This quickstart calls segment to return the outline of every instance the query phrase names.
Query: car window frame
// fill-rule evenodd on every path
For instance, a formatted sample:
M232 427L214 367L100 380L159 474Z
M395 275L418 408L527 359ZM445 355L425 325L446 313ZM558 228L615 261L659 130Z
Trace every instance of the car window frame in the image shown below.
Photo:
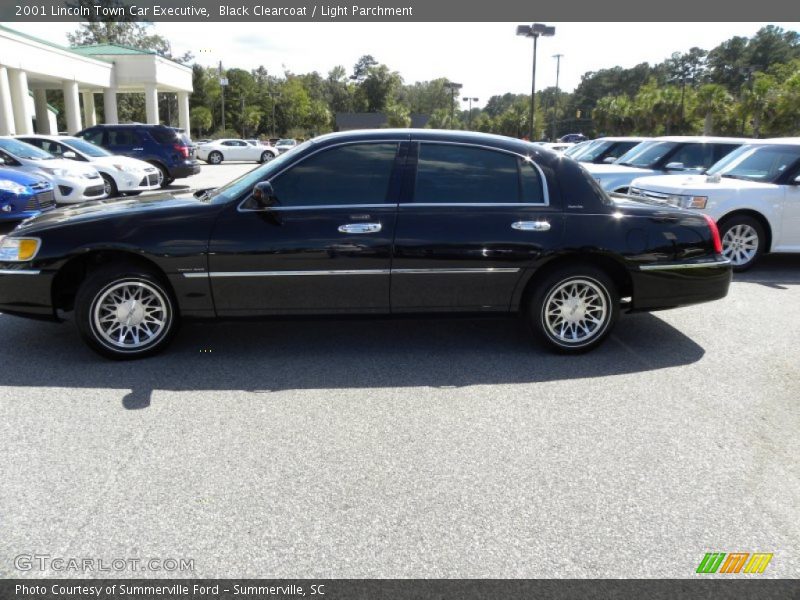
M403 174L407 159L409 139L382 139L352 140L323 146L300 157L296 160L260 182L272 182L289 170L300 165L312 157L323 152L346 146L357 145L395 144L397 148L389 178L387 197L393 197L395 201L383 203L359 204L303 205L294 206L248 207L244 205L251 199L252 190L244 195L241 199L233 200L239 213L257 212L255 213L296 211L328 209L379 208L397 208L399 204Z
M489 145L468 142L424 139L411 140L414 146L413 151L414 155L411 157L408 178L406 185L408 189L399 205L401 207L499 207L551 208L549 184L542 168L531 154L524 154L507 149ZM423 144L442 145L448 145L474 148L508 154L533 165L537 172L541 183L543 202L536 203L524 202L503 203L497 202L486 203L468 202L420 203L414 201L414 195L420 150ZM518 179L520 174L518 166Z

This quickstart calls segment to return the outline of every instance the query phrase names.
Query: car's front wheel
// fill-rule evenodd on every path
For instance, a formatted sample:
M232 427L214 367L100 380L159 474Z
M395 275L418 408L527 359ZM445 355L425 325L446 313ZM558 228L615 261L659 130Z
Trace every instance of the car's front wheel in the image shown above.
M739 215L724 220L719 227L722 240L722 253L724 257L730 260L734 271L743 271L749 269L757 260L762 253L765 245L765 234L762 225L755 219L746 215Z
M216 151L212 151L207 158L207 162L210 164L217 165L223 163L223 156L220 152Z
M572 265L558 269L536 282L528 304L528 321L535 335L553 350L565 353L578 353L590 350L599 345L611 331L619 313L619 294L613 281L602 271L589 265Z
M177 328L178 316L173 298L167 286L150 270L134 264L118 264L103 267L90 274L81 286L75 300L75 320L81 336L92 349L106 357L119 360L144 357L157 353L169 343Z
M261 155L260 160L261 163L265 163L269 162L275 158L274 154L268 151L264 151Z
M104 183L104 192L107 198L112 198L118 195L118 189L115 180L109 175L105 173L101 173L102 178Z

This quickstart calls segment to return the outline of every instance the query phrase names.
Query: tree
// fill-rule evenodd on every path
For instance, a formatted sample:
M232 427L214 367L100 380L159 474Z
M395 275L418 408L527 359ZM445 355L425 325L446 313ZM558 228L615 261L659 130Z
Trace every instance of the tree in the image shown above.
M203 137L203 133L211 128L213 123L211 110L204 106L196 106L190 110L190 118L191 126L197 130L198 136L199 138Z
M387 120L387 126L394 128L406 128L410 127L411 123L410 111L404 106L397 104L392 104L386 108Z
M378 63L372 55L364 55L359 58L353 69L352 79L360 82L367 77L370 69L378 65Z
M721 115L728 111L733 99L723 85L711 83L702 85L698 90L696 96L695 115L704 119L703 131L703 135L713 135L714 124L714 120L717 115Z
M365 78L357 89L356 96L366 112L376 112L383 111L392 101L403 81L397 72L390 71L386 65L370 67Z

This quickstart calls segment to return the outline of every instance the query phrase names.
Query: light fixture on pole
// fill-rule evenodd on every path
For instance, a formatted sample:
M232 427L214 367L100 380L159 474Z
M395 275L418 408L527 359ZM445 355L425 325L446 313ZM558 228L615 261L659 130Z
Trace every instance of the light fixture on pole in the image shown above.
M564 55L559 53L552 56L557 60L556 84L555 88L554 105L553 115L552 132L552 141L555 142L557 134L557 117L559 98L559 86L560 64L560 60Z
M474 102L478 102L480 98L474 97L462 97L462 101L469 103L468 122L468 130L471 130L472 104Z
M555 35L555 27L539 23L534 23L531 25L519 25L516 31L517 35L527 37L533 38L533 61L532 72L530 130L530 141L534 141L535 125L535 89L536 67L537 42L539 36L551 36Z
M453 127L455 103L456 103L455 95L463 86L463 84L451 82L447 81L449 82L444 83L443 87L449 90L451 94L450 111L451 113L450 126L451 130Z

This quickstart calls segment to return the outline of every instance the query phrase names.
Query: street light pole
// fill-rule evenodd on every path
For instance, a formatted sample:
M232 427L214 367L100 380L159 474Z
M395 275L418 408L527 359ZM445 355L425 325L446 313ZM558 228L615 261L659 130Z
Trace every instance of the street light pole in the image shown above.
M551 36L555 35L555 27L546 25L539 23L535 23L531 25L519 25L517 28L517 35L527 37L533 37L533 54L531 104L530 127L530 141L534 141L535 125L535 87L536 69L537 43L539 35L546 36Z
M468 122L468 130L471 130L471 124L472 106L472 102L478 102L480 98L474 97L462 97L462 101L469 103Z
M552 56L556 58L557 62L556 85L554 103L553 119L552 128L552 141L556 141L557 131L557 116L559 96L559 85L560 65L560 61L564 54L556 54Z
M456 95L457 91L463 87L463 84L451 82L447 81L443 86L451 92L450 105L451 120L450 121L450 128L453 129L454 113L455 106L456 102Z

